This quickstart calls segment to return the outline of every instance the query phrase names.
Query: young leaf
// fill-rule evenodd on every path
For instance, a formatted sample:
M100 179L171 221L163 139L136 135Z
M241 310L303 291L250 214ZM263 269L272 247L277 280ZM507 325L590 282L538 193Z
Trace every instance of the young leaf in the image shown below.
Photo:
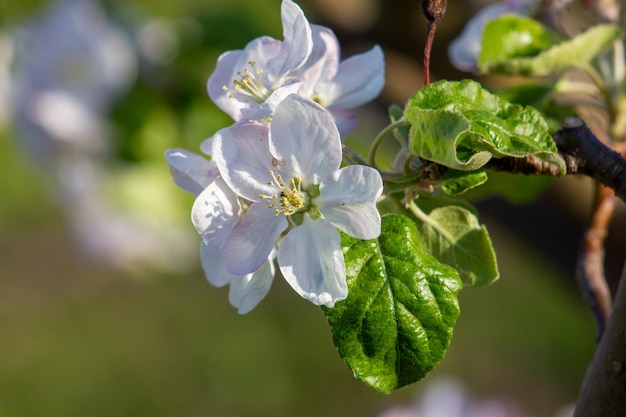
M546 76L591 63L594 58L622 35L618 26L609 24L597 25L570 39L554 45L549 45L548 29L537 29L538 23L528 18L513 16L506 16L487 23L484 29L482 47L478 62L480 73L495 73L512 75L535 76ZM524 43L533 46L525 48Z
M411 211L421 223L419 229L422 235L422 242L426 250L442 262L455 268L459 273L465 285L476 286L483 286L491 284L498 279L499 273L495 253L488 233L485 227L479 224L478 219L475 214L462 207L453 205L436 208L426 214L412 202Z
M404 118L412 125L409 132L409 150L420 157L458 170L473 171L482 167L493 157L521 157L532 154L548 162L557 164L562 172L565 172L565 166L548 131L548 127L538 111L532 108L510 103L486 91L476 82L469 80L459 82L442 81L428 85L413 95L405 108Z
M439 184L443 192L453 196L462 194L485 183L488 179L487 174L483 168L475 171L462 171L450 169L439 180Z
M424 250L419 233L411 220L401 215L387 215L382 218L382 231L379 239L364 241L342 234L342 238L349 290L348 298L336 304L333 309L323 308L332 328L333 339L338 351L358 379L378 390L386 393L421 379L442 360L451 340L453 327L459 314L457 295L461 288L461 281L455 269L442 264Z

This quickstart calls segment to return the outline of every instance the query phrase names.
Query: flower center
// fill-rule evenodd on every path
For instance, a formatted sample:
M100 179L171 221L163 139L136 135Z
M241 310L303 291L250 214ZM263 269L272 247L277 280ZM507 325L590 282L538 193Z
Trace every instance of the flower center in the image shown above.
M283 214L289 216L307 208L308 196L306 192L302 190L302 180L300 177L296 178L290 178L288 187L279 173L278 175L272 170L269 171L271 179L267 184L271 186L277 187L277 192L272 195L260 194L260 198L269 202L269 208L275 209L276 216Z
M266 88L261 79L262 69L256 67L255 61L250 60L247 67L242 70L237 72L237 78L233 80L234 87L232 90L226 85L222 87L224 91L229 91L228 97L233 99L235 95L241 95L250 98L259 103L263 103L271 95L271 91Z

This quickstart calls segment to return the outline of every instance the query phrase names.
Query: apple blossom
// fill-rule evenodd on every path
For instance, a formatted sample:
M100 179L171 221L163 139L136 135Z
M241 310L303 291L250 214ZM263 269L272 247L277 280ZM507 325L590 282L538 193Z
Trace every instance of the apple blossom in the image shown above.
M382 178L374 168L357 165L340 168L342 158L341 141L337 127L329 113L313 101L294 94L289 96L278 105L270 125L249 122L239 123L217 132L213 138L213 156L224 181L241 197L251 202L246 211L232 228L222 247L222 259L228 271L236 275L243 275L257 270L281 239L277 255L279 268L287 281L302 297L316 304L332 307L335 302L347 296L346 273L338 228L349 235L362 239L374 239L380 234L380 217L375 203L382 191ZM205 205L194 205L194 217L198 222L215 224L212 228L216 234L221 221L220 214L223 210Z
M165 154L174 182L181 188L197 196L194 206L200 206L213 211L211 217L193 218L193 222L203 238L200 246L201 264L207 280L214 286L219 287L229 284L229 301L242 314L248 313L264 298L270 289L275 271L273 263L275 252L269 254L262 266L252 273L237 275L232 274L226 270L221 258L221 247L224 240L241 214L241 206L237 197L220 177L215 162L189 151L182 149L169 149ZM194 214L200 210L191 210Z
M207 84L209 95L216 104L236 121L243 119L254 120L263 120L271 117L277 105L289 94L296 93L314 100L328 108L336 119L342 133L346 132L354 125L353 116L347 110L370 101L380 93L384 83L384 60L382 50L377 45L365 53L354 56L340 63L340 50L338 41L331 30L321 26L310 25L301 9L292 0L283 0L281 10L284 40L279 41L269 37L261 37L252 41L242 50L229 51L220 56L214 72L210 77Z

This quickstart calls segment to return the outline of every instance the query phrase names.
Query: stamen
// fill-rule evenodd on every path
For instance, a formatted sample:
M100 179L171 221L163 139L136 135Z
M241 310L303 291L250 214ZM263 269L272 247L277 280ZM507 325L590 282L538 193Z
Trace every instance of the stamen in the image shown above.
M229 91L228 97L232 98L236 95L242 95L246 98L250 98L259 103L265 102L266 99L270 96L272 91L265 86L260 76L262 73L262 69L254 67L256 66L255 61L251 60L247 62L249 66L236 73L237 78L233 80L233 90L226 85L222 87L224 91Z

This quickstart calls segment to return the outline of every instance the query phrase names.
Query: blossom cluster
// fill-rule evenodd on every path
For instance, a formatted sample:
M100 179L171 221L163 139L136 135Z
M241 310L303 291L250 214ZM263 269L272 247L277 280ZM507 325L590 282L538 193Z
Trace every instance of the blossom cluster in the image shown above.
M283 0L281 9L284 40L262 37L252 40L243 50L230 51L221 55L207 85L209 95L216 105L233 118L233 124L219 131L202 143L201 149L210 159L184 149L169 149L165 154L176 185L197 196L192 208L192 221L201 236L201 262L209 282L216 286L230 285L229 299L242 315L252 310L267 294L274 278L276 263L284 278L299 295L315 304L330 307L347 296L346 273L339 230L359 239L374 239L380 234L380 216L375 204L382 191L382 178L376 169L358 165L342 166L342 137L355 125L355 118L349 110L374 99L384 85L384 57L378 46L340 62L339 42L331 30L309 23L300 7L290 0Z

